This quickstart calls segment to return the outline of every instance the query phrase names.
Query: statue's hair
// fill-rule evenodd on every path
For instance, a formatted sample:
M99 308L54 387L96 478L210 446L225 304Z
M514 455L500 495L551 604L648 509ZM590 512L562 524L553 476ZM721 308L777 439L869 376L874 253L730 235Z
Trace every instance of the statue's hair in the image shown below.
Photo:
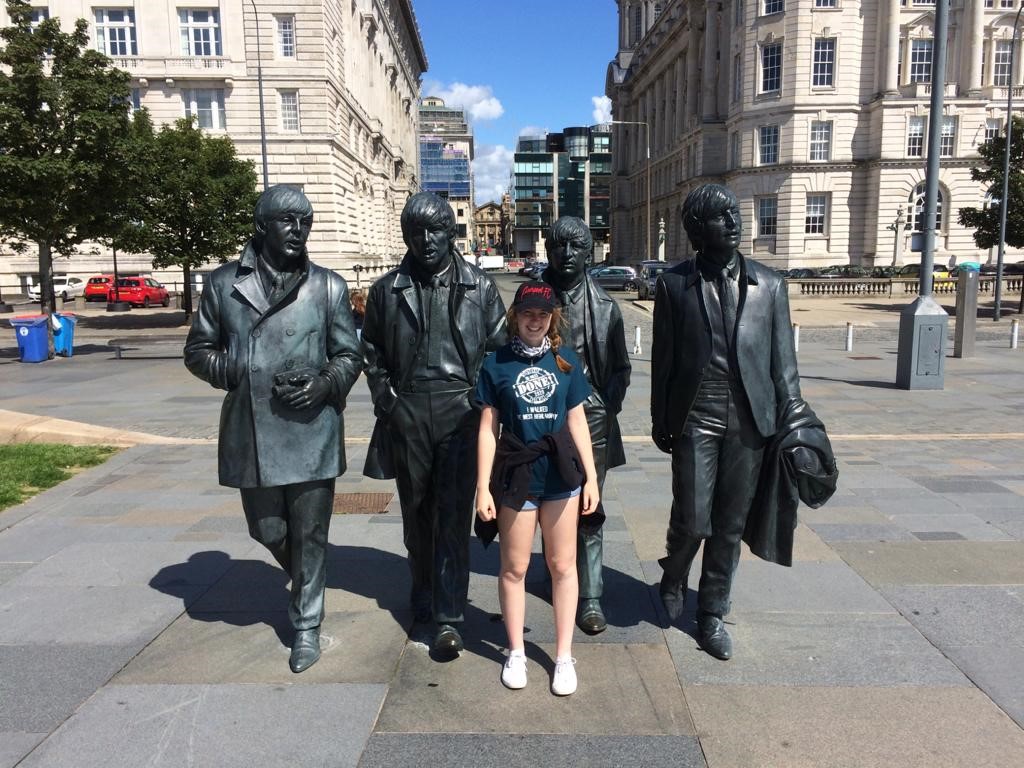
M314 215L311 203L302 191L293 185L279 184L270 187L261 193L257 201L254 212L254 223L258 237L260 232L273 217L285 213L299 213L303 218Z
M703 242L702 238L704 222L709 218L728 209L738 206L738 200L730 190L723 186L716 184L704 184L691 191L687 196L682 207L682 222L692 245L697 251L701 250Z
M404 242L409 246L411 237L417 226L431 225L445 227L450 243L450 247L454 252L455 244L455 238L458 233L455 215L451 207L446 200L431 192L420 192L413 195L407 200L400 217L400 221Z
M550 229L549 234L545 240L545 247L548 252L552 251L557 245L569 243L573 240L579 240L585 243L586 250L590 252L593 248L593 238L590 230L586 223L580 218L571 216L562 216L556 220Z

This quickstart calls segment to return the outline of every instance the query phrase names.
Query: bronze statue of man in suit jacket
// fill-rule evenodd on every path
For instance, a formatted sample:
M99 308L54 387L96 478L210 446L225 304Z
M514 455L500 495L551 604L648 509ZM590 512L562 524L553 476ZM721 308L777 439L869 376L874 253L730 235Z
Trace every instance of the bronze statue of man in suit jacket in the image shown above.
M740 554L740 542L756 492L766 441L777 433L777 420L790 401L801 398L785 280L772 270L739 254L741 220L736 197L722 185L706 184L692 191L684 202L681 220L698 255L665 272L656 285L652 355L652 436L659 449L672 455L673 499L660 594L670 619L677 619L683 612L690 564L704 541L696 620L703 649L719 659L729 659L733 645L722 619L730 610L731 585Z
M630 379L631 365L626 346L623 318L618 305L587 273L593 250L593 238L585 222L577 217L562 216L552 225L546 244L549 265L541 278L553 287L559 297L566 326L563 332L566 341L577 354L593 391L584 404L593 446L597 480L602 492L607 470L625 464L625 456L617 416L620 411ZM577 571L579 579L579 605L576 624L587 634L598 634L606 629L606 621L600 601L603 594L603 528L588 532L581 528L577 541Z
M456 219L446 200L423 191L409 198L401 215L403 238L409 249L400 265L377 280L369 290L362 333L364 365L377 418L363 474L379 479L395 478L401 503L404 537L412 578L411 605L417 622L436 620L438 627L432 650L441 657L455 657L464 646L459 630L467 600L469 573L469 541L476 482L476 445L480 407L471 399L485 353L504 345L505 309L493 280L465 260L455 247Z
M238 260L221 266L210 275L202 293L198 312L185 342L185 364L194 375L227 392L222 407L219 441L219 478L222 485L239 488L251 536L265 546L291 578L290 619L296 632L289 664L294 672L302 672L320 657L319 632L323 617L327 539L333 504L335 479L346 470L342 408L362 366L345 282L338 274L309 262L305 245L312 225L313 209L304 194L295 188L279 184L261 193L255 209L255 233Z

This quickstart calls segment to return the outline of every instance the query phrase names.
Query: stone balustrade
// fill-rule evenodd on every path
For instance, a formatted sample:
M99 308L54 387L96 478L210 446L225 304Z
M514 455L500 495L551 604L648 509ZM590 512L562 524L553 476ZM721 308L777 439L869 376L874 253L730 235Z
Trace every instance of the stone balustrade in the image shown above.
M827 297L831 296L844 297L854 295L874 296L917 295L920 281L916 278L806 278L804 279L787 279L791 293L797 292L803 296ZM955 295L958 282L956 278L936 278L933 283L933 293L940 295ZM1002 295L1020 294L1024 280L1024 275L1003 276L1002 287ZM979 295L986 296L994 293L995 276L979 276Z

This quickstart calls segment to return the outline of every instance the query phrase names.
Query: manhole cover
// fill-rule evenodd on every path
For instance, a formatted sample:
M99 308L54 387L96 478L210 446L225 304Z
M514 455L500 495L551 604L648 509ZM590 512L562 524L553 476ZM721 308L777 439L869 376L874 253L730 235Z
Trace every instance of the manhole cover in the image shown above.
M387 507L394 497L394 493L341 493L334 496L333 514L381 514L386 512Z

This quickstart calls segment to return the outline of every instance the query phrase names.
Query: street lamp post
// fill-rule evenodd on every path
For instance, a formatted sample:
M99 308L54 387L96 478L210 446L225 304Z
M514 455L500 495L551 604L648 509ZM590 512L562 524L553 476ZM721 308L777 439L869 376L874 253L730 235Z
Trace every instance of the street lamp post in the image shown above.
M1010 161L1012 130L1012 113L1016 47L1018 26L1024 7L1024 0L1022 1L1015 18L1011 37L1007 107L1005 148L1004 149L1002 191L1000 211L1000 222L996 269L996 277L994 289L994 304L993 321L999 321L1001 314L1001 287L1005 249L1005 240L1008 199L1008 179L1010 167Z
M618 125L637 125L645 127L646 163L646 242L647 260L650 260L652 252L651 245L652 226L651 209L651 158L650 135L650 127L648 122L611 120L609 124Z
M254 0L250 0L255 19L258 88L260 122L262 165L263 185L265 191L269 186L269 182L267 148L264 95L261 61L260 33L258 12Z

